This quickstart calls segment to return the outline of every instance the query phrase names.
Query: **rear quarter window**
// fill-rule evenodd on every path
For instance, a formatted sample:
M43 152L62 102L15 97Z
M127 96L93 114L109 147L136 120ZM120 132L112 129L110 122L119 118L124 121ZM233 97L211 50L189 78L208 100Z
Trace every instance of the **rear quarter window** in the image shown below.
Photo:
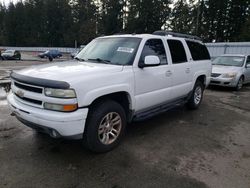
M193 60L196 61L206 60L210 60L211 58L206 46L203 44L196 42L190 41L186 41L187 44L191 54Z

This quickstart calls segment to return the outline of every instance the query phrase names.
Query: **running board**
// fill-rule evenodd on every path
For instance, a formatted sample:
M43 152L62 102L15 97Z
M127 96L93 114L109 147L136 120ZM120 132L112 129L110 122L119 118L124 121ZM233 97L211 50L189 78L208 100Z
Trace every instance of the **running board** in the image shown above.
M187 98L183 98L176 101L160 105L156 107L151 108L140 112L134 115L133 121L143 121L151 118L155 116L170 110L179 106L183 106L187 102Z

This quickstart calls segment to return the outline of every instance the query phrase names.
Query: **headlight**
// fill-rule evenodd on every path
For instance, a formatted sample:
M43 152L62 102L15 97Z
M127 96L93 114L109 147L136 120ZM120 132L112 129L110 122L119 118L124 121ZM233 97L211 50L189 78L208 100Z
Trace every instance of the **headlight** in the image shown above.
M70 112L75 111L78 107L78 105L76 104L67 104L63 105L59 104L48 103L44 103L44 108L50 110L57 111L66 112Z
M63 98L76 98L76 94L74 90L72 89L63 90L65 89L59 89L45 88L45 95L50 97Z
M235 78L237 75L237 73L225 73L227 74L223 74L223 78Z

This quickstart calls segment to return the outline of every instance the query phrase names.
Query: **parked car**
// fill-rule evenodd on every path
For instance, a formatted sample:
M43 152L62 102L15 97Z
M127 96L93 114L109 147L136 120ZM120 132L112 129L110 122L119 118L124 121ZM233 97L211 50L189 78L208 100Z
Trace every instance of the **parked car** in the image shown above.
M80 49L76 51L71 53L71 58L74 59L77 55L85 46L86 45L81 45Z
M236 90L240 90L243 86L244 84L249 83L250 83L250 55L249 55L248 55L226 54L218 57L212 61L213 66L210 85L215 85L234 88Z
M20 51L14 50L5 50L1 55L3 59L8 60L21 60L21 55Z
M22 123L36 130L44 132L55 138L64 137L74 139L82 139L86 147L95 152L105 152L109 151L118 145L124 135L127 122L145 120L177 106L186 104L191 109L197 109L201 105L204 89L209 85L212 67L209 53L205 45L195 37L188 35L160 31L153 34L127 35L116 35L97 38L87 45L77 56L75 61L64 62L37 66L18 71L14 71L11 75L12 83L12 89L8 97L8 102L13 113Z
M47 51L46 51L42 53L41 52L38 56L41 58L58 58L62 57L62 53L60 51L56 50L49 50Z
M0 52L0 60L3 60L3 58L1 54L2 54L1 49Z

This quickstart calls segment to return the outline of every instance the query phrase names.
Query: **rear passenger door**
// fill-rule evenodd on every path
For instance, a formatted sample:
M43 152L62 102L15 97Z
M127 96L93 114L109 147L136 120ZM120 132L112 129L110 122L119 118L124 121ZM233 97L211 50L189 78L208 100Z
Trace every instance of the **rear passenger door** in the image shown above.
M191 91L192 79L191 67L189 62L188 61L187 53L186 52L182 41L181 40L173 39L167 39L167 44L168 44L172 60L172 64L171 68L172 72L172 86L171 97L172 99L176 99L184 97Z

